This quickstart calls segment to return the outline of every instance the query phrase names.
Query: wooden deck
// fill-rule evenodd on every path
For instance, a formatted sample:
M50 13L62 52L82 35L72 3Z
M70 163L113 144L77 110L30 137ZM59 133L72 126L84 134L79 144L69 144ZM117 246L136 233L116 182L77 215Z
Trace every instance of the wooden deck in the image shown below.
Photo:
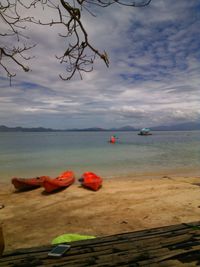
M80 266L127 266L131 267L140 266L146 266L150 267L157 266L162 267L171 266L169 267L178 266L200 266L200 222L195 222L191 223L175 225L164 227L115 235L88 240L75 242L71 243L71 248L66 254L66 255L58 259L48 257L47 254L52 248L52 246L17 250L6 254L0 259L0 266L18 267L47 266L51 267L62 266L67 266L71 267Z

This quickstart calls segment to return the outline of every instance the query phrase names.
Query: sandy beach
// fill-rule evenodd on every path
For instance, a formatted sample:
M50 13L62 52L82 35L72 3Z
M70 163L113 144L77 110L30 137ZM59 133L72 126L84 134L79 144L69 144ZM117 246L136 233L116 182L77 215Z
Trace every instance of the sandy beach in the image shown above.
M43 188L39 188L31 191L23 192L16 192L13 185L5 185L1 184L0 193L0 204L4 204L4 208L0 209L0 220L3 225L4 236L5 240L5 251L27 247L31 247L50 244L53 238L64 233L75 233L99 236L102 236L168 225L196 221L200 220L200 176L184 176L168 175L155 177L153 176L144 177L105 179L102 187L99 191L95 192L82 188L77 182L65 190L52 194L45 194Z

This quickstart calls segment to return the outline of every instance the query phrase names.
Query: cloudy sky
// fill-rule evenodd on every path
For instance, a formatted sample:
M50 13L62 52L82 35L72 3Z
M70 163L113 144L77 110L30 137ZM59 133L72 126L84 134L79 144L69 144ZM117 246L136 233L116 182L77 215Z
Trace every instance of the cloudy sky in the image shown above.
M85 11L83 22L88 32L91 43L101 51L106 50L109 55L110 65L108 69L100 59L96 61L93 72L83 74L83 81L78 76L69 81L63 81L58 76L65 71L64 67L56 60L55 55L61 55L64 46L63 41L57 37L57 29L44 27L28 26L29 34L37 46L30 52L34 58L28 62L31 71L26 73L16 68L12 62L10 66L17 72L17 76L12 80L12 87L4 72L0 68L0 125L31 127L36 127L40 126L63 129L93 127L102 127L106 128L130 125L136 127L150 127L160 125L168 125L193 121L200 122L200 2L195 0L152 0L151 4L144 8L132 8L122 7L116 4L109 8L103 8L95 9L96 18ZM49 13L46 17L54 15Z

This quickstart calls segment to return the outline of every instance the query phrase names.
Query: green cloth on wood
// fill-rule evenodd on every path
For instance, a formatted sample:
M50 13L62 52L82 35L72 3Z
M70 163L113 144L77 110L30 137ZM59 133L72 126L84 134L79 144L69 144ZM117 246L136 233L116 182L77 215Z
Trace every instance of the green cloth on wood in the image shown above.
M97 238L94 236L83 235L77 234L64 234L62 235L61 235L53 239L51 243L54 245L54 244L58 244L62 243L71 242L82 240Z

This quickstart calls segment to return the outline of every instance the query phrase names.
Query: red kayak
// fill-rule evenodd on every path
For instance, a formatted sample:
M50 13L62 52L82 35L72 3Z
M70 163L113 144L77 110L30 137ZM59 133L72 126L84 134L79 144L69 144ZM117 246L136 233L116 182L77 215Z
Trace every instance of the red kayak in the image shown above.
M91 189L95 191L96 191L102 186L102 182L103 182L102 178L98 176L94 173L90 172L85 172L82 176L81 180L80 178L79 180L84 187Z
M49 193L57 190L65 188L69 186L74 183L75 179L75 176L73 172L71 171L66 171L59 176L55 178L48 178L43 182L43 186L45 189L45 191Z
M34 189L39 187L42 186L45 179L49 177L47 176L39 176L41 177L31 178L21 178L13 177L11 181L14 186L17 190L22 190L20 191Z

